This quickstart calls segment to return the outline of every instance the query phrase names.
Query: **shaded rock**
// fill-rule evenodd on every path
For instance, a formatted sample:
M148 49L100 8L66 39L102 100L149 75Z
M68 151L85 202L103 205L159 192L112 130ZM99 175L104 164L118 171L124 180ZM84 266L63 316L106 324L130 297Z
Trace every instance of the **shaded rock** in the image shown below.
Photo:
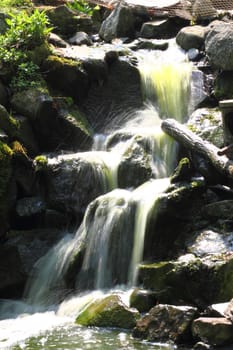
M232 82L233 78L233 72L231 71L221 71L223 72L219 72L219 73L214 81L214 93L215 97L219 100L230 99L232 98L233 90L233 86Z
M139 36L143 38L153 39L167 39L175 37L180 29L183 25L184 24L179 23L175 18L170 18L168 19L161 19L143 23L143 24L140 31Z
M23 116L19 115L14 115L14 120L16 121L17 127L17 138L23 145L26 149L29 154L32 155L38 154L39 150L38 142L37 141L29 119Z
M157 298L156 300L156 295L155 293L148 290L136 289L135 289L130 296L130 307L136 308L140 313L147 312L156 304Z
M87 94L88 88L88 79L87 75L83 70L80 62L62 58L55 56L49 56L45 62L42 68L46 73L46 79L51 86L56 90L60 90L66 96L70 96L78 101L82 100Z
M20 297L22 294L24 286L26 280L26 276L23 267L17 247L9 246L2 246L1 244L0 251L0 259L1 263L0 276L0 297L3 298L15 297Z
M136 327L134 328L133 335L137 337L151 341L166 341L170 340L177 343L181 342L185 340L190 340L190 336L191 324L197 312L197 308L186 306L162 305L162 304L156 306L150 310L147 314L137 321Z
M107 327L113 327L124 328L129 329L135 327L136 321L139 317L139 313L134 309L130 309L125 305L124 305L119 296L115 295L111 295L99 300L97 300L89 305L76 319L76 323L84 326Z
M7 135L11 138L15 137L17 133L17 122L12 118L11 118L6 109L3 105L0 105L0 128L4 131L5 131Z
M45 255L50 248L59 240L65 231L56 229L50 227L45 229L42 228L29 230L14 230L7 232L7 245L18 251L18 255L21 262L20 265L16 265L15 268L21 267L27 276L27 278L32 270L34 265L38 259Z
M88 46L93 44L93 43L88 34L84 32L77 32L76 34L69 39L69 43L73 45L88 45Z
M205 33L205 27L197 25L193 26L191 26L182 28L179 32L176 37L176 41L178 45L182 48L187 51L192 48L201 49L202 49L204 45Z
M193 170L192 165L189 159L188 158L184 158L180 160L178 165L173 174L171 177L171 183L174 183L182 181L190 181L193 174Z
M233 219L233 215L232 211L233 207L233 200L222 200L224 201L220 201L213 203L211 203L203 207L204 216L205 215L209 217L215 217L215 218L219 217L223 219Z
M113 39L119 37L133 37L135 33L135 31L134 27L135 23L134 17L130 8L123 3L119 3L111 13L102 23L99 33L100 37L106 41L106 42L110 42Z
M232 257L227 254L223 257L222 255L214 255L214 254L202 259L193 257L187 261L168 261L151 264L140 265L139 275L139 279L142 283L144 288L156 291L158 300L161 302L176 303L180 304L185 302L195 304L202 308L210 304L224 302L231 298L231 291L233 260Z
M46 13L50 21L50 22L54 28L53 31L58 34L67 35L71 35L75 33L77 31L78 27L79 20L77 14L65 5L63 5L47 10Z
M9 140L8 135L5 133L6 132L1 129L0 130L0 141L4 143L7 143Z
M141 39L135 41L131 44L128 46L133 50L139 50L143 49L148 50L166 50L168 47L168 42L164 41L165 42L161 42L161 40L151 40Z
M221 69L226 71L233 70L233 47L232 42L233 28L231 24L222 22L211 29L208 33L206 37L205 42L206 53L209 59L211 64L216 68Z
M6 88L2 82L0 80L0 103L1 105L6 106L8 102L8 93Z
M9 18L9 15L4 12L0 12L0 33L1 35L5 33L8 27L7 22L6 24L6 19Z
M64 48L69 46L69 44L58 35L54 33L50 32L48 38L48 42L56 47L59 47Z
M222 124L222 118L220 110L217 108L200 108L191 114L191 115L187 123L188 128L204 139L212 143L219 148L223 147L224 141L223 131Z
M212 346L209 344L207 344L203 342L200 341L196 343L193 348L195 350L213 350Z
M201 317L193 321L192 330L194 336L199 338L203 341L216 346L220 346L228 344L231 344L233 340L233 326L231 322L225 318L215 318Z
M108 77L108 75L107 64L105 60L92 58L86 58L82 63L83 67L87 73L88 74L88 78L91 84L97 85L99 88L107 81Z
M23 198L17 201L16 206L16 213L17 213L19 217L29 217L33 215L43 213L46 207L46 206L42 199L38 197L30 197L26 198Z

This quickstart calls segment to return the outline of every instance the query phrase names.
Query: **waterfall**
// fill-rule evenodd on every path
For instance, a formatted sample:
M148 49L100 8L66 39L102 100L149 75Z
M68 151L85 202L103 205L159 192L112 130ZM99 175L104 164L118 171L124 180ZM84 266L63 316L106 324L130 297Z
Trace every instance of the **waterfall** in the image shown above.
M190 92L190 85L191 67L185 60L184 54L180 54L180 62L171 63L174 57L169 54L170 62L167 61L167 52L157 60L152 53L143 59L139 59L139 68L142 79L142 86L145 97L145 109L136 113L134 117L111 135L99 135L95 139L93 150L82 155L97 164L98 171L104 171L107 176L107 186L103 192L104 194L95 199L88 205L82 225L74 237L69 236L65 238L36 264L37 278L29 283L27 298L31 303L44 304L49 304L48 300L54 300L54 292L62 291L64 284L64 277L76 252L82 250L83 254L82 266L76 278L75 286L77 290L107 289L120 284L131 286L137 284L137 266L143 260L144 242L147 224L150 215L156 216L156 209L163 192L170 186L168 177L174 167L174 160L176 153L176 144L162 132L160 126L161 118L172 117L182 120L187 117ZM132 185L127 188L119 188L119 169L122 159L127 156L137 143L147 151L151 169L151 179L137 188ZM64 290L62 295L55 295L58 302L65 294ZM135 155L139 157L136 147Z

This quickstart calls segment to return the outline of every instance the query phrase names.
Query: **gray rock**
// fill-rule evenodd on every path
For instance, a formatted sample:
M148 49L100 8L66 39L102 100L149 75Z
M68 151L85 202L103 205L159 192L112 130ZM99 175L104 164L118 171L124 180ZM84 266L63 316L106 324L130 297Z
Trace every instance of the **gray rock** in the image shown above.
M193 26L191 26L182 28L179 32L176 37L176 41L178 45L180 45L183 49L187 51L192 48L201 49L202 49L204 45L205 31L205 27L197 25Z
M17 130L18 128L17 138L23 145L26 148L30 155L33 155L38 154L39 150L38 142L37 141L29 119L23 116L17 115L14 117L17 123Z
M199 21L208 19L208 20L212 19L217 16L217 11L214 7L211 0L205 0L204 7L203 5L203 1L201 0L195 0L195 1L192 8L192 15L195 20Z
M215 318L205 317L201 317L193 321L192 329L193 335L200 338L203 341L215 346L221 346L231 344L233 340L233 327L232 322L223 317Z
M16 204L16 213L21 217L28 217L32 216L36 214L40 214L45 211L46 207L46 206L42 199L38 197L26 197L28 198L23 198L18 200Z
M140 313L144 312L148 312L153 306L155 306L157 300L156 298L156 294L153 292L152 291L139 289L138 288L134 290L130 296L130 307L136 308Z
M164 20L159 20L148 22L143 23L140 33L140 37L145 38L168 39L167 38L169 37L168 34L170 31L170 23L169 19L162 19Z
M218 202L211 203L203 207L203 214L209 217L214 218L220 217L222 219L227 219L232 220L233 218L233 200L224 200L220 201L216 201Z
M64 48L69 46L69 44L58 35L54 33L50 32L48 38L48 42L56 47L59 47Z
M233 28L232 24L223 22L218 24L211 29L208 33L206 37L205 42L206 53L209 59L211 64L216 68L221 69L226 71L233 70L233 44L232 46L233 41L232 36L233 38Z
M93 43L88 34L84 32L77 32L76 34L69 39L69 43L73 45L88 45L88 46L93 44Z
M119 37L133 37L135 33L134 24L135 22L134 17L130 8L123 3L119 3L107 18L103 22L100 29L99 33L100 37L104 39L106 42L110 42L113 39Z
M147 314L137 321L136 327L134 328L133 335L137 337L151 341L159 341L163 340L167 341L170 340L176 342L180 342L186 340L190 335L191 324L197 312L196 308L188 306L182 306L166 305L160 304L151 309Z

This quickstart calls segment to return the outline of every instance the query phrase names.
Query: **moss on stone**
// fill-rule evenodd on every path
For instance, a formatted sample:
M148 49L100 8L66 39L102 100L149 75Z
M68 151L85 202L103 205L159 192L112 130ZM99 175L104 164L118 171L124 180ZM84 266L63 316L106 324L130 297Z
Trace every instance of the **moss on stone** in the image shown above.
M84 310L76 319L76 323L85 326L108 327L117 327L129 329L135 327L136 321L139 317L139 313L133 310L131 310L122 303L119 296L115 295L110 295L103 299L95 301Z
M7 144L0 141L0 218L1 222L5 222L5 217L7 214L7 194L8 188L12 174L12 160L13 152L12 150Z
M28 57L33 63L38 65L39 67L45 59L51 54L51 48L47 42L45 42L41 45L34 48L36 49L27 52Z

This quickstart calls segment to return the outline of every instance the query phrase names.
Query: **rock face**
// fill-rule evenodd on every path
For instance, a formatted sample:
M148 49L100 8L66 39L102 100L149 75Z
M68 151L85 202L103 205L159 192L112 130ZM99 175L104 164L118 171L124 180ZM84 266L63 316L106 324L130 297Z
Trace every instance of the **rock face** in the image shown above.
M219 346L228 345L226 344L231 344L233 340L233 326L231 322L225 318L222 317L216 318L201 317L195 320L194 321L192 327L193 335L199 338L203 341L207 342L212 345Z
M211 64L216 68L224 70L224 71L233 70L233 48L232 44L233 28L231 24L227 23L218 23L209 31L207 35L205 40L205 44L206 52Z
M125 305L124 305L119 296L115 295L111 295L102 299L103 300L98 300L90 304L76 319L76 323L84 326L105 327L113 327L124 328L129 329L135 327L136 321L139 317L139 313L134 309L130 309Z
M135 22L134 17L129 7L122 3L119 3L116 7L106 19L102 24L99 33L100 37L103 38L106 42L110 42L112 39L122 37L133 37L134 35L134 26Z
M166 341L170 340L178 343L190 337L191 322L192 322L195 316L197 309L193 307L185 306L180 306L166 305L160 304L151 309L147 314L137 321L136 327L134 328L133 335L137 337L151 341Z

